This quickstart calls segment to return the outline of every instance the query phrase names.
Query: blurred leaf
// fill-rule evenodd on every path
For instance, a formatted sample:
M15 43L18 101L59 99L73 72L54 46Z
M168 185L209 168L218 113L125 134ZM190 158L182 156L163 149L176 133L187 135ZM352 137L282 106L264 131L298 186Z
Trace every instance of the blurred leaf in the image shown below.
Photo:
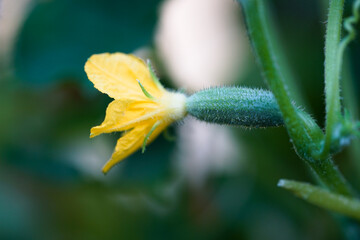
M63 77L80 77L85 80L84 65L87 58L96 53L107 52L131 52L138 48L151 42L156 20L156 11L160 0L150 0L146 1L136 0L129 1L107 0L53 0L51 1L39 1L32 10L20 32L15 50L15 68L19 78L36 85L45 84Z

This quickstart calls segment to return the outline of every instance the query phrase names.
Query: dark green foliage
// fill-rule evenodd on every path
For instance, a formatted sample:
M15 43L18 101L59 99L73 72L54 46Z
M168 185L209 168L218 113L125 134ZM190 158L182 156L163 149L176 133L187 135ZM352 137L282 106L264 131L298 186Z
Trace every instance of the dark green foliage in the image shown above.
M136 0L129 1L107 0L54 0L50 1L39 1L34 7L20 31L15 51L15 66L17 74L21 79L33 85L49 84L54 81L59 81L65 77L74 76L82 80L84 84L93 87L86 78L84 71L84 63L92 54L106 52L122 52L129 53L145 45L151 44L156 21L156 11L160 0L150 0L146 1Z

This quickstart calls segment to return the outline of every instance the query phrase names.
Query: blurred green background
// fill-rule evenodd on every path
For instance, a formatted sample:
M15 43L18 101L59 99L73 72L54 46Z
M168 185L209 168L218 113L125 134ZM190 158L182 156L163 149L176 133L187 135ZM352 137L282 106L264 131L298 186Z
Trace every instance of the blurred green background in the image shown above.
M88 139L90 128L101 123L110 98L94 89L83 70L84 63L92 54L104 52L133 52L145 47L156 64L165 86L175 87L165 61L158 52L159 46L154 40L163 10L161 0L3 0L0 4L0 32L1 36L0 83L0 239L257 239L342 239L356 229L342 228L337 216L303 202L276 186L278 179L283 178L314 182L307 167L297 158L284 128L252 130L225 127L234 135L232 140L238 153L232 157L234 162L241 161L232 171L208 171L197 184L180 166L181 156L196 156L196 151L206 152L211 147L195 148L185 155L180 138L170 142L161 136L143 154L137 153L122 162L105 176L101 174L101 167L110 157L119 134L111 134ZM304 107L322 124L324 112L323 87L323 48L327 3L323 1L273 0L269 5L280 39L301 91L305 97ZM238 70L235 84L266 88L251 53L243 55L245 66ZM336 160L344 174L355 186L359 187L360 164L353 151L344 151ZM359 76L360 45L358 38L351 46L347 56L352 62L346 65L347 76ZM186 121L169 129L172 135L178 135ZM358 80L351 89L358 103L360 87ZM209 28L221 21L215 17ZM205 169L208 163L204 161L199 166ZM249 48L245 37L242 45ZM240 14L236 20L243 25ZM349 13L350 1L345 12ZM235 9L237 4L229 0ZM210 58L216 60L215 52Z

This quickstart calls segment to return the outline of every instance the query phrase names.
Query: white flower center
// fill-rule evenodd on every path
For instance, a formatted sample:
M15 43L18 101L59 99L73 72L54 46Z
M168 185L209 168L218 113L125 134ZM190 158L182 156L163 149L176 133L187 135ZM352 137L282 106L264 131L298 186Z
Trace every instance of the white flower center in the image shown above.
M166 92L162 98L161 101L165 108L166 108L168 120L173 121L179 120L186 116L187 113L186 108L186 98L187 98L185 94L176 92Z

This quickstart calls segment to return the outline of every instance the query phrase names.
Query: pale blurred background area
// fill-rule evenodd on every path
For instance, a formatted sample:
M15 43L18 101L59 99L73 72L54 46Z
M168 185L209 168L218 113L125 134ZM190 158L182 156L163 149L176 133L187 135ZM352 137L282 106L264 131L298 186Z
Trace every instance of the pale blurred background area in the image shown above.
M28 4L32 1L30 0L0 0L0 38L1 46L0 51L1 63L8 65L11 60L11 53L14 46L16 34L18 29L22 23L25 17L27 12L26 12L29 8Z
M170 89L180 89L188 94L205 88L229 85L266 88L251 50L240 6L236 1L228 0L0 0L0 239L270 239L341 239L343 233L337 223L329 214L297 199L275 186L280 177L312 182L311 175L295 154L284 129L246 129L208 124L189 117L171 127L167 133L176 140L161 136L149 146L144 154L138 152L122 162L105 176L101 172L101 167L110 157L120 133L104 135L89 140L90 128L102 122L107 106L111 99L97 91L84 73L84 63L93 54L107 52L133 53L145 59L151 59L163 84ZM313 115L317 118L323 114L322 85L324 14L323 5L309 1L274 1L268 3L288 57L288 62L298 74L305 95L311 103ZM360 56L359 47L353 47L351 57L355 59ZM348 162L341 162L340 166L345 172L352 168Z

